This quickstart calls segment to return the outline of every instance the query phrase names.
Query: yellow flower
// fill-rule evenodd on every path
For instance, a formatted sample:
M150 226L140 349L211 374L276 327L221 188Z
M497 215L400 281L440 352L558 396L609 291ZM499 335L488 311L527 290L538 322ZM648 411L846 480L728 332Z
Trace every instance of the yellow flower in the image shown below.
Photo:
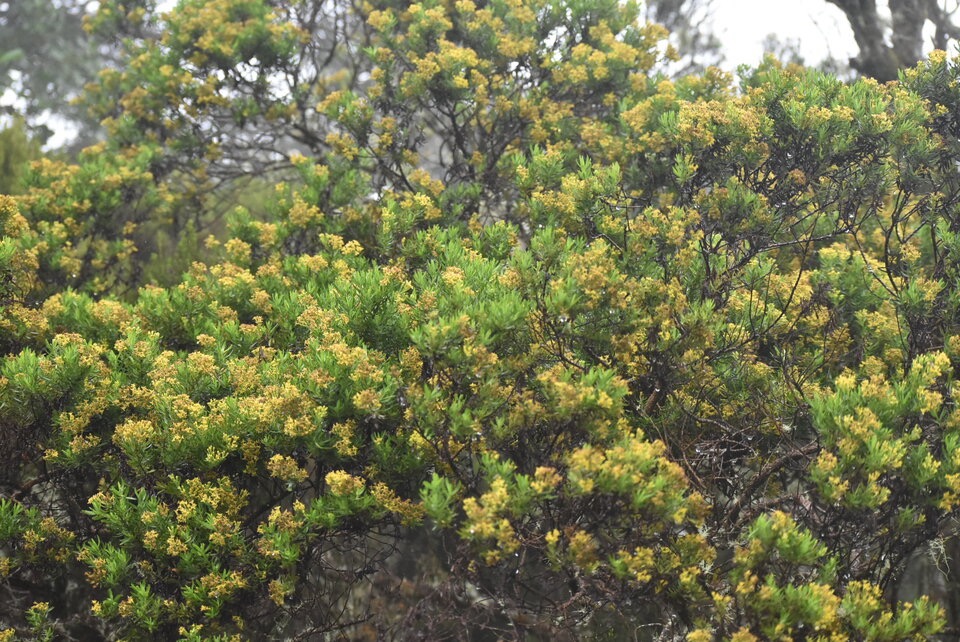
M247 243L241 240L233 238L227 241L224 246L230 259L242 265L250 261L252 250L251 246Z
M353 456L358 453L358 447L353 443L353 439L356 427L356 422L352 421L341 422L334 424L331 430L339 438L334 447L339 455L346 457Z
M167 541L167 553L172 556L177 556L185 553L188 549L187 545L175 535L170 535Z
M270 598L277 606L282 606L286 597L292 590L283 582L275 579L269 582L268 591Z
M731 638L731 642L757 642L757 638L745 628L740 628Z
M395 22L395 17L390 8L382 11L378 10L371 11L367 20L368 24L376 30L382 32L387 30Z
M295 438L307 436L312 433L314 428L310 421L303 418L298 418L288 417L285 421L283 431L287 436Z
M267 468L272 476L285 481L297 483L301 482L309 476L306 471L300 468L296 461L291 457L279 454L274 454L267 463Z
M363 246L359 242L355 240L351 240L344 245L341 249L341 253L345 255L352 256L360 256L363 252Z
M423 518L425 511L423 506L401 498L391 489L386 484L380 483L376 483L371 490L371 493L378 503L386 509L400 516L402 520L405 524L414 524Z
M545 467L541 466L536 469L534 473L534 479L531 485L534 491L541 494L549 491L559 485L562 480L554 467Z
M336 470L328 473L325 477L325 481L331 493L338 496L343 496L352 494L362 489L365 486L363 480L348 473L342 470Z
M448 285L453 286L462 283L464 276L463 270L459 267L451 266L445 270L442 276L443 281Z
M355 394L353 398L353 402L355 406L359 411L369 413L376 413L381 407L381 402L378 394L375 389L367 388Z
M552 547L556 546L559 541L560 537L560 531L556 529L553 529L546 534L545 539L548 546Z
M569 545L568 549L573 560L577 565L586 570L591 570L597 565L598 559L598 546L596 540L588 533L578 529L569 539Z

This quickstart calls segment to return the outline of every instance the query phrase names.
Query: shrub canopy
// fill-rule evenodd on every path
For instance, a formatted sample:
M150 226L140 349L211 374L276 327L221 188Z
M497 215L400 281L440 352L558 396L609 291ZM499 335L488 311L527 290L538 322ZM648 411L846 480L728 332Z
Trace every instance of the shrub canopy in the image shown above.
M891 598L909 558L947 536L960 501L960 414L952 393L960 352L960 67L939 52L892 84L854 83L768 60L735 82L717 70L671 82L658 75L663 33L638 23L636 5L615 0L509 0L407 3L322 1L181 0L176 10L158 18L147 3L103 2L95 22L129 32L127 67L103 71L86 98L111 135L72 164L48 159L34 163L22 195L0 198L0 447L8 464L0 472L0 579L9 598L0 607L1 639L390 639L587 638L884 640L927 639L946 625L941 608L925 597L905 605ZM285 162L287 167L255 207L238 207L172 286L147 282L146 257L157 235L216 226L229 179Z

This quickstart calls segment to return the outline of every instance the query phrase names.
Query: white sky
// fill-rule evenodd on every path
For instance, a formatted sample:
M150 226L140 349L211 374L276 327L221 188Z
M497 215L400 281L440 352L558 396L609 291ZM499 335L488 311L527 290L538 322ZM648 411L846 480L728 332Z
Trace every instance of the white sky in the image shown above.
M713 0L712 7L714 29L722 43L726 59L724 67L733 70L740 64L756 65L763 57L762 43L768 34L774 33L782 40L792 39L798 41L801 54L807 64L815 65L830 56L843 61L857 54L853 35L841 11L824 0Z

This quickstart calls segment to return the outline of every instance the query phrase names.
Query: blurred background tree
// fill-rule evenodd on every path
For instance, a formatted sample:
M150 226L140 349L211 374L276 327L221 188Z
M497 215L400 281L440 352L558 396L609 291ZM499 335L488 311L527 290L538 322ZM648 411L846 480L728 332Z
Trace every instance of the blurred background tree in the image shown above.
M676 49L681 59L672 71L674 75L684 75L714 65L720 64L723 60L723 44L714 31L710 23L715 7L714 0L655 0L644 4L644 16L648 21L663 25L670 31L670 42Z
M95 78L98 71L112 60L115 49L110 40L94 37L83 30L84 17L96 8L98 3L90 0L17 0L0 4L0 94L9 90L16 98L14 104L5 106L5 112L19 114L39 142L46 143L54 133L54 128L64 127L75 132L70 147L77 150L96 141L102 134L97 122L87 114L86 110L73 102L81 93L85 84Z
M39 158L41 153L39 141L32 137L28 127L22 117L16 117L9 126L0 130L0 194L16 194L21 191L23 176L30 161Z
M849 61L850 67L861 75L871 77L883 82L897 79L899 70L913 65L923 57L923 52L931 48L945 50L960 37L960 29L954 20L960 4L949 0L890 0L884 4L888 5L888 17L875 0L826 0L842 10L848 21L860 50L859 54ZM926 27L928 22L932 27L932 31Z

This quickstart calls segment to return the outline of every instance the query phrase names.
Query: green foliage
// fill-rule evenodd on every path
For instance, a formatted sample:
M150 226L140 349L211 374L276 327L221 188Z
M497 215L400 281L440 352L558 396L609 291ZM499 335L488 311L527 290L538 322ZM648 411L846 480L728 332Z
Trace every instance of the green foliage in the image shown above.
M641 630L669 639L927 639L944 629L945 615L932 598L901 605L885 598L913 554L944 535L960 504L960 444L952 384L960 348L956 290L959 186L951 112L959 67L938 53L895 85L843 84L828 76L769 61L734 84L716 69L671 83L657 74L659 31L638 24L635 5L562 1L319 7L338 16L352 46L323 40L324 28L302 20L307 3L185 2L165 18L104 3L93 27L115 20L163 24L162 36L129 40L130 64L102 75L88 97L97 109L111 109L110 140L69 164L46 159L34 165L24 195L0 198L0 445L12 464L0 472L0 576L23 595L0 608L5 636L93 635L138 639L407 638L558 637ZM247 118L294 130L302 100L319 107L309 156L289 153L286 181L230 210L223 234L200 241L199 223L222 214L212 176L243 166L239 146ZM143 238L192 229L180 251L137 260ZM50 610L41 599L66 583L77 587L75 600ZM366 52L353 67L320 64L322 52ZM269 90L286 73L290 91Z
M36 159L40 156L40 145L31 138L23 120L18 118L12 124L0 131L0 194L15 194L20 192L22 188L21 184L29 162Z

